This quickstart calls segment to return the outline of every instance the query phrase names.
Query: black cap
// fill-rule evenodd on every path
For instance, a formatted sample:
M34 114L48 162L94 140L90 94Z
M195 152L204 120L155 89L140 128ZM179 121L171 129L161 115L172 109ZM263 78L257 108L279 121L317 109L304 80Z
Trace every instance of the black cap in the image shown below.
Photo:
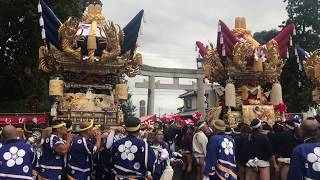
M291 120L287 120L286 122L285 120L285 125L288 129L293 130L294 130L295 126L295 123Z
M205 124L205 121L198 121L196 124L197 128L200 128L200 125L201 127L204 122Z
M229 134L228 135L232 134L232 130L231 127L226 127L225 132L225 134Z
M135 117L128 117L128 118L124 120L124 123L127 131L132 132L134 132L140 130L140 119Z
M233 127L233 132L236 134L240 134L241 132L240 133L240 128L236 127L234 129Z
M253 119L253 120L250 125L253 129L256 129L260 127L261 125L261 121L257 118Z
M33 131L37 126L37 124L33 121L29 121L25 123L24 126L24 131L28 133L32 133Z

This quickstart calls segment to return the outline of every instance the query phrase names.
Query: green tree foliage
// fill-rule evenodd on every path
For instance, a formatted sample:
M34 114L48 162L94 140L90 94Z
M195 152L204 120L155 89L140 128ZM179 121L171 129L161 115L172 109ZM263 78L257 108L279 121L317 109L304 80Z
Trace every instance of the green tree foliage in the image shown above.
M48 76L38 70L38 49L43 43L41 39L40 29L38 20L39 16L37 9L38 0L0 0L0 78L0 112L40 112L49 111L50 105L48 94ZM72 16L80 18L87 2L76 0L47 0L49 4L59 19L63 22L67 17ZM99 0L97 3L101 3Z
M320 32L320 19L318 9L320 9L320 5L318 1L319 0L285 0L283 1L287 3L286 11L287 10L288 14L288 18L283 24L295 23L296 29L297 34L295 38L296 41L300 46L309 51L312 51L319 48L320 38L319 36Z
M132 94L129 93L128 97L128 101L127 99L126 103L123 104L122 108L124 115L125 120L126 118L131 117L136 115L136 106L134 106L131 99L132 95Z
M312 51L319 48L319 44L320 40L319 36L320 31L319 16L318 10L319 6L317 0L284 0L287 4L286 9L288 13L288 19L284 21L282 26L290 23L294 23L296 27L296 35L293 40L296 46L298 47L300 46L308 51ZM312 91L314 87L310 81L306 76L305 72L299 69L299 65L297 61L296 53L294 52L294 48L290 48L290 57L287 61L283 69L280 80L283 87L284 100L288 108L288 112L298 112L307 111L314 104L312 101Z
M266 30L258 32L255 32L253 35L254 39L258 41L260 44L264 44L266 43L276 36L279 32L278 30L274 29L267 31Z

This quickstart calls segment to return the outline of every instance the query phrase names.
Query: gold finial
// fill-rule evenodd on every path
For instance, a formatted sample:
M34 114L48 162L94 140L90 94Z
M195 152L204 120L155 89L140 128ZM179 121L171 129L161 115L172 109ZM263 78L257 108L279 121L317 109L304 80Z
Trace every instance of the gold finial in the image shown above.
M246 29L246 21L245 17L236 17L235 20L235 29L239 28Z
M86 14L85 14L84 18L84 22L87 23L91 23L93 21L97 21L98 23L98 24L106 22L105 21L105 19L103 15L102 14L102 8L100 4L93 5L95 4L90 4L87 8Z

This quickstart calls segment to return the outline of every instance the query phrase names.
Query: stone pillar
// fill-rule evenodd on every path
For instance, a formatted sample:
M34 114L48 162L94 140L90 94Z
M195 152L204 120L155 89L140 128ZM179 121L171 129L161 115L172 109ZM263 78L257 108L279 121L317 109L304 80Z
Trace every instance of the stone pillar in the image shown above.
M139 114L140 116L138 117L142 117L146 115L145 108L145 100L140 100L139 103Z
M150 115L154 114L154 105L155 89L155 77L153 76L149 76L148 85L148 94L147 111L147 115Z
M197 108L200 113L204 116L206 112L205 111L205 94L204 83L204 79L202 78L198 78L197 81Z

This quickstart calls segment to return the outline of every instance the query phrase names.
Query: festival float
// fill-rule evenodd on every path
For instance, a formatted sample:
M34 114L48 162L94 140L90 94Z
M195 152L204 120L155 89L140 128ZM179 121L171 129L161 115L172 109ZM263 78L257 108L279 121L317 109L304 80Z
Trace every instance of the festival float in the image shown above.
M273 125L276 120L283 120L286 107L282 99L282 90L279 81L280 75L287 58L289 57L288 48L292 41L292 37L295 33L295 28L292 23L287 26L275 37L265 44L258 43L252 36L250 30L246 28L246 21L244 17L237 17L235 20L235 28L230 30L226 24L220 20L218 26L218 34L216 48L211 43L207 46L199 41L195 42L203 59L203 69L206 78L212 83L216 82L225 87L225 93L220 97L220 101L217 101L215 106L210 109L206 118L211 120L220 118L223 119L232 127L236 126L238 122L242 122L249 124L254 118L258 118ZM268 84L270 88L266 90Z
M314 85L315 87L314 91L312 93L313 97L313 101L317 103L319 106L320 102L320 58L320 49L316 50L312 52L308 52L306 51L302 48L298 48L298 52L300 59L304 60L303 61L304 69L307 76L311 81ZM318 110L319 112L319 108L318 106Z
M75 124L93 119L95 124L101 124L111 126L116 126L121 124L123 120L122 104L128 99L128 86L125 79L126 76L133 77L139 74L142 63L142 55L136 52L137 46L137 40L144 12L142 9L123 29L119 26L102 15L102 6L99 4L90 4L86 9L81 20L70 16L63 24L44 1L40 0L38 6L38 11L40 15L39 23L42 29L42 38L45 44L39 48L39 69L44 72L50 74L49 89L49 95L54 98L51 110L51 115L54 120L70 120Z

